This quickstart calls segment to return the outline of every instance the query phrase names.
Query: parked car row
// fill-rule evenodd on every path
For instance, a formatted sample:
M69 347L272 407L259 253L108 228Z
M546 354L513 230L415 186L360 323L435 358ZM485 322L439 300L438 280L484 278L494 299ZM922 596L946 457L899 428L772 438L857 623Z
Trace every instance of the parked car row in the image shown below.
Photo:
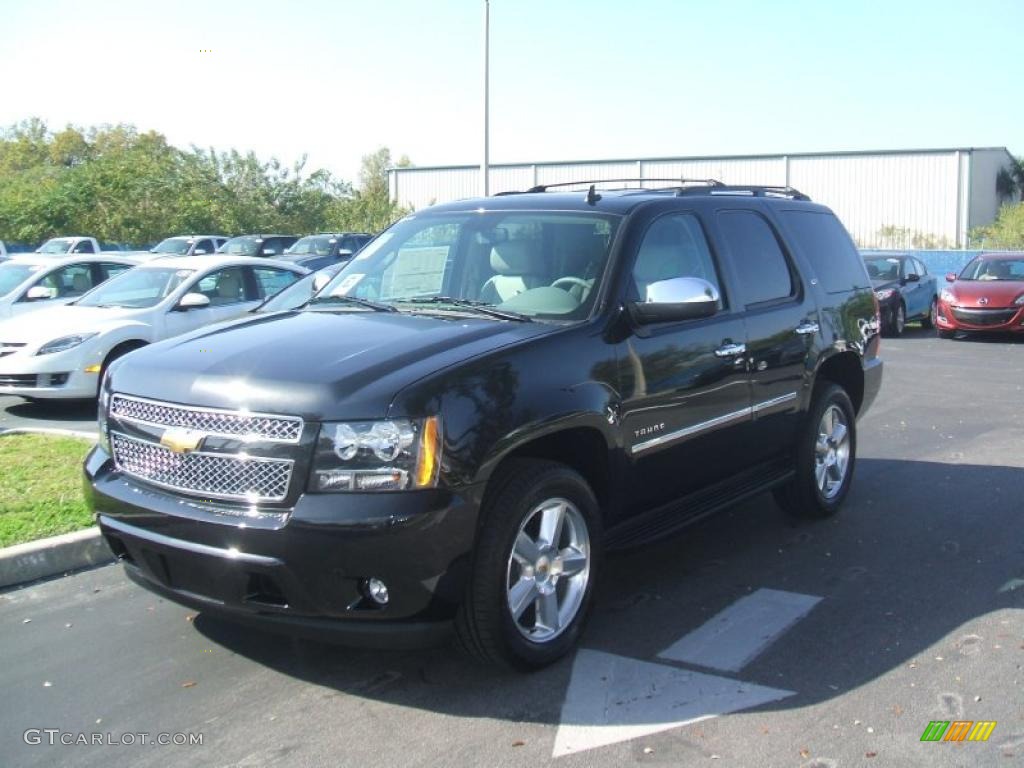
M140 263L129 259L116 259L104 254L83 260L79 257L65 258L56 266L35 261L13 261L0 265L0 293L8 279L12 282L24 277L0 302L0 311L6 310L8 319L0 321L0 394L18 395L30 399L71 399L95 397L104 372L113 361L134 349L214 323L246 314L308 273L301 265L269 259L230 255L162 257ZM49 306L32 314L30 323L23 313L44 300ZM312 291L308 289L292 298L299 304L309 299Z
M978 255L958 273L948 273L944 278L951 285L939 291L937 280L920 259L911 254L867 255L864 260L879 304L883 334L897 337L903 332L908 321L919 320L925 329L936 328L940 337L947 338L972 332L1024 332L1024 253L992 253Z

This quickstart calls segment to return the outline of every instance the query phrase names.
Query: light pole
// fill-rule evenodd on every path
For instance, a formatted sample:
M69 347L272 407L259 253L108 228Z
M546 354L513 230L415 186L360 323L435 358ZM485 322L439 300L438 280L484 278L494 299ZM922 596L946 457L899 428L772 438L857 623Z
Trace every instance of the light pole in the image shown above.
M484 197L489 196L489 52L489 0L484 0L483 29L483 52L484 56L483 67L483 139L481 169L481 192Z

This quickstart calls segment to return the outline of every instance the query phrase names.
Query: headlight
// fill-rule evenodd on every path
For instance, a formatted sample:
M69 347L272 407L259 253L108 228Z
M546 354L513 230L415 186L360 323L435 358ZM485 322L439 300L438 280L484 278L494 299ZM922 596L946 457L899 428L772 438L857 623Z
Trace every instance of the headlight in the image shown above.
M895 293L895 289L890 288L888 289L882 289L874 292L876 297L879 301L884 301L892 297Z
M84 334L76 334L58 338L46 343L37 351L36 355L45 355L65 351L81 344L87 340L97 335L96 333L88 333Z
M1019 305L1024 305L1024 294L1020 295L1022 296L1016 297L1018 298L1014 301L1014 305L1021 306Z
M943 289L940 293L940 299L945 302L950 303L954 302L956 300L954 295L951 291L947 289Z
M436 416L421 420L402 419L370 422L330 422L322 424L316 449L310 490L314 492L344 492L391 491L433 487L437 484L441 454L440 420Z

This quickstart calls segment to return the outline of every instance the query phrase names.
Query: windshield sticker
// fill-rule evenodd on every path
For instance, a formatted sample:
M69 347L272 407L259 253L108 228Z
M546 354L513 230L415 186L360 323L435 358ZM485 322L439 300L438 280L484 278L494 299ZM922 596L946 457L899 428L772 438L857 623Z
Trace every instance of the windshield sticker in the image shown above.
M331 296L344 296L348 294L350 290L356 286L366 275L359 272L346 276L332 292Z

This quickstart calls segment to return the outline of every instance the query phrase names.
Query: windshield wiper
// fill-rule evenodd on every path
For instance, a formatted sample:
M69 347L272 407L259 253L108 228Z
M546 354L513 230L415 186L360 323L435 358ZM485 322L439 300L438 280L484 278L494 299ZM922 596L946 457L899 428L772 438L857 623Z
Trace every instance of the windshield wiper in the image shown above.
M416 297L401 300L404 302L418 304L448 304L463 309L467 309L482 314L497 318L525 322L532 322L531 318L523 314L507 310L501 310L486 302L445 296L434 296L430 297Z
M378 302L363 298L351 296L329 296L325 297L319 297L311 299L305 306L313 306L338 302L351 303L381 312L398 312L399 310L392 305Z

